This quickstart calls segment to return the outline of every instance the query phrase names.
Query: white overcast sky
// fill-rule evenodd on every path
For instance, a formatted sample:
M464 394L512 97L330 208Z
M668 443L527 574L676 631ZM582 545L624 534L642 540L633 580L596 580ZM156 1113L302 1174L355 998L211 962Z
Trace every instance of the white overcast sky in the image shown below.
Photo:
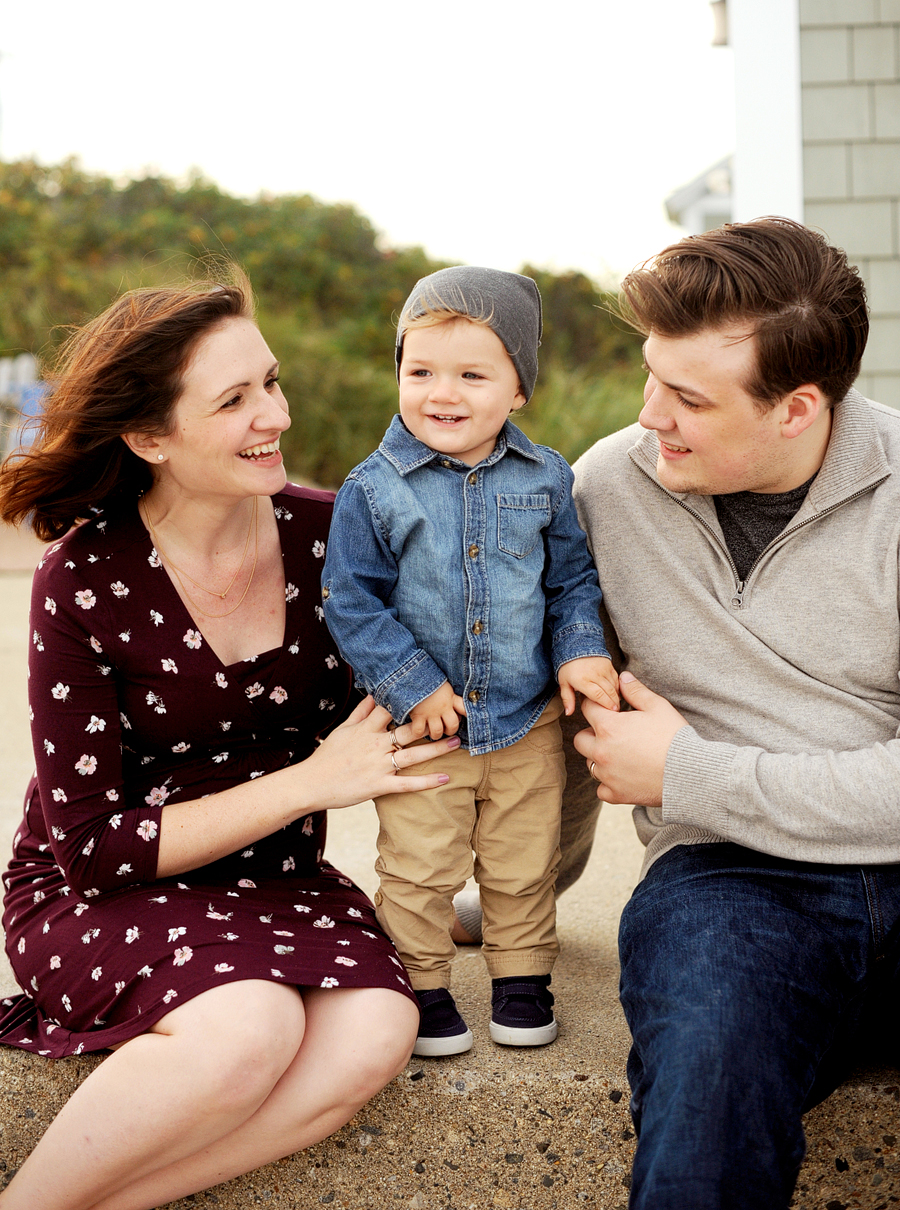
M731 49L711 46L713 24L708 0L340 0L156 0L136 6L117 0L8 0L0 27L0 159L35 158L46 165L76 155L86 169L116 176L153 170L178 178L194 165L229 192L251 197L261 192L303 193L356 205L393 246L420 244L434 257L514 269L527 262L559 271L575 267L599 279L625 271L681 234L665 217L664 198L734 149L733 71Z

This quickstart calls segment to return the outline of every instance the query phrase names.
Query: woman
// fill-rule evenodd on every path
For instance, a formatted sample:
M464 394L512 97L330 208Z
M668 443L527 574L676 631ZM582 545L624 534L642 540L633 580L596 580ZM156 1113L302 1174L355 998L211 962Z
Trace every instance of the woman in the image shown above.
M322 860L325 811L392 791L429 789L447 777L395 775L454 747L454 740L402 750L410 728L388 732L389 715L368 699L318 744L346 701L350 682L321 618L319 580L332 496L286 485L278 438L290 423L273 358L252 319L245 283L131 292L70 340L37 443L0 474L0 516L16 524L28 516L40 538L57 538L35 573L29 689L37 770L5 880L7 949L25 995L4 1002L0 1040L51 1057L109 1048L114 1051L81 1085L0 1198L2 1210L132 1210L164 1204L312 1144L333 1132L405 1065L419 1017L404 972L362 892Z

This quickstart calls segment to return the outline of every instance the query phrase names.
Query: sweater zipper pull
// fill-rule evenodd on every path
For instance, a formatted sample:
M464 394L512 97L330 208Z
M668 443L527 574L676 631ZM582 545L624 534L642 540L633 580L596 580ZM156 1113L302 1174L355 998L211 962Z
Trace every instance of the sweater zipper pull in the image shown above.
M738 609L742 608L743 600L743 594L745 586L745 582L741 580L738 584L737 589L731 600L731 604L733 608Z

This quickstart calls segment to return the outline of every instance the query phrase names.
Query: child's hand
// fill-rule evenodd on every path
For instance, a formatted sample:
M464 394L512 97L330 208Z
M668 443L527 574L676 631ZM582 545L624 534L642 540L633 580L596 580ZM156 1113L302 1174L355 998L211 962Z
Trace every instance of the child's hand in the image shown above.
M609 658L596 656L578 658L565 663L559 668L558 679L566 716L573 715L576 705L576 691L603 707L615 711L619 710L618 677Z
M438 689L410 710L410 720L414 739L421 738L427 733L432 740L455 734L459 727L459 716L465 717L465 705L462 698L455 694L449 682L445 682Z

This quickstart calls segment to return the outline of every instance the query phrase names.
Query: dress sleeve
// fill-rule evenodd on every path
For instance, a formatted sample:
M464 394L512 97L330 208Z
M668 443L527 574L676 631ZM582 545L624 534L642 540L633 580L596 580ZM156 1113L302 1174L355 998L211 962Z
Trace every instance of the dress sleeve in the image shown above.
M137 882L152 881L156 876L159 830L162 804L130 799L124 784L121 745L122 736L115 674L109 653L115 633L97 574L81 571L65 558L65 545L46 556L34 577L30 617L29 694L32 734L41 806L53 854L71 887L82 894L97 893Z
M398 724L405 721L411 709L441 686L448 679L429 654L418 646L413 635L398 619L388 604L398 576L397 564L386 537L368 505L365 488L352 478L344 484L337 496L323 575L323 600L327 624L340 649L341 655L352 667L358 682L387 710Z

